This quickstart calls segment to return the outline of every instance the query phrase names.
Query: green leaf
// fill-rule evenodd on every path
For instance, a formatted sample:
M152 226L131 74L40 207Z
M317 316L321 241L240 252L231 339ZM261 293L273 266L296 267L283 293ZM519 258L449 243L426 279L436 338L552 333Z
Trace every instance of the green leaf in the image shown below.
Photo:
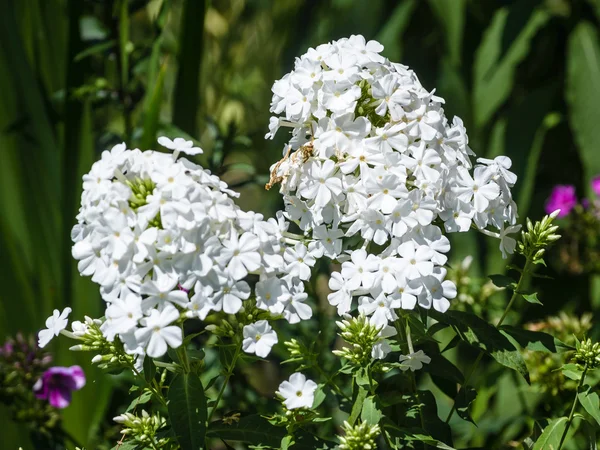
M600 47L598 43L598 33L595 26L588 22L582 21L573 30L568 41L566 92L566 97L568 104L570 122L583 164L588 195L592 193L589 183L592 178L600 172L600 158L598 158L598 142L600 142L600 129L597 122L598 105L600 104Z
M195 373L180 373L174 378L169 387L168 400L168 412L171 425L176 435L179 444L183 450L196 450L204 448L206 428L207 410L206 398L200 378Z
M359 387L358 392L354 401L350 416L347 421L350 425L354 425L360 414L361 414L364 402L367 397L368 392L364 387Z
M534 445L533 450L558 450L561 437L566 427L567 417L561 417L561 418L551 421L545 429Z
M461 61L461 52L463 48L462 43L465 18L466 0L429 0L429 6L436 17L445 34L445 41L448 48L449 60L453 66L458 66Z
M559 353L575 349L551 335L543 332L527 330L508 325L504 325L499 328L504 334L509 336L515 340L521 347L533 351L537 351L553 353Z
M469 386L462 386L455 400L456 404L456 409L457 413L462 419L470 422L476 424L472 418L469 410L470 406L476 398L477 394L476 390Z
M144 379L149 383L154 379L156 372L156 367L151 357L145 357L144 360L143 365L143 369Z
M375 39L384 46L383 54L392 61L400 61L402 54L402 36L409 24L414 9L416 5L416 0L406 0L398 4L385 24L380 30Z
M502 8L497 10L490 25L484 34L483 39L475 55L473 82L474 83L473 92L474 124L479 128L485 125L491 118L497 110L508 98L512 90L515 72L518 65L528 54L531 41L537 32L549 19L549 15L543 10L535 10L529 20L502 56L502 38L509 12L507 8Z
M510 341L510 340L497 329L472 313L460 311L450 310L444 313L440 313L434 310L430 310L429 314L433 318L438 321L446 323L456 328L459 332L461 339L473 346L481 349L494 358L497 362L518 372L529 382L529 374L525 363L521 354Z
M129 69L129 54L128 50L129 38L129 21L128 0L121 0L119 14L119 46L121 77L121 87L124 88L128 85Z
M449 425L440 419L438 415L438 410L435 397L431 391L418 391L417 394L418 401L420 402L420 408L421 422L423 427L429 435L442 442L452 444L452 434ZM449 448L447 447L436 447L439 448Z
M197 113L199 101L200 77L200 70L203 52L204 22L206 11L206 0L185 0L181 17L178 59L178 70L174 94L173 115L173 124L180 128L192 136L197 137Z
M589 414L594 418L600 426L600 399L597 393L591 391L591 387L586 385L587 386L582 386L578 392L578 399L581 404L587 412Z
M276 448L278 448L282 440L286 434L286 430L282 427L278 427L271 424L264 418L258 415L251 415L240 418L239 421L228 424L221 421L212 422L208 427L207 436L213 438L220 438L224 440L242 442L258 446L261 445Z
M295 443L293 435L286 435L281 441L280 446L280 450L288 450Z
M573 380L578 381L581 379L582 374L582 370L575 364L569 363L571 364L565 364L558 370L561 370L564 376L568 378Z
M489 275L488 278L490 278L494 285L501 288L505 288L511 286L515 284L515 280L508 276L500 274L496 274L492 275Z
M543 303L538 299L537 294L536 292L529 294L525 294L523 293L521 294L524 299L528 302L534 304L538 304L543 306Z
M317 408L322 404L326 397L325 390L324 392L325 385L323 384L319 384L316 391L314 395L314 401L312 406L312 410Z
M152 396L152 392L150 391L145 391L140 395L133 400L127 408L126 411L127 412L134 410L138 405L147 403L151 398Z
M455 450L454 447L450 446L439 440L433 437L426 431L420 428L399 427L388 419L384 419L384 430L388 432L389 435L402 441L415 442L421 442L431 447L446 450ZM404 446L399 448L405 448Z
M166 64L163 64L159 70L157 78L152 86L154 88L148 90L147 97L144 103L144 121L143 134L140 145L142 149L146 149L150 148L154 145L157 134L158 127L163 97L163 89L167 66Z
M464 381L464 376L460 370L450 361L440 354L430 354L431 362L423 367L426 372L439 377L450 380L456 384L462 384Z
M366 398L363 404L361 415L361 420L368 423L370 425L377 425L381 419L383 415L380 409L378 409L375 396L371 396Z

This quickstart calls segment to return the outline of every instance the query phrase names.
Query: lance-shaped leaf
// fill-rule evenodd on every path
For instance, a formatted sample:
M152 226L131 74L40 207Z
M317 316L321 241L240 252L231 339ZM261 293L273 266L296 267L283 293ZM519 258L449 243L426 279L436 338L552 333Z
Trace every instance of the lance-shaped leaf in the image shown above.
M217 421L208 425L207 437L217 437L227 441L236 441L259 446L264 446L278 448L282 439L286 436L286 432L285 428L272 425L268 420L258 415L251 415L240 418L238 421L231 421L231 423L226 423L222 421Z
M559 353L572 350L574 348L547 333L522 329L509 325L505 325L500 327L501 332L513 339L523 348L533 351L537 351L553 353Z
M508 9L502 8L496 12L491 24L484 34L482 42L477 51L474 67L474 95L473 104L475 125L480 128L487 123L501 105L508 99L514 83L514 76L517 66L528 54L531 41L537 32L548 20L549 16L545 11L539 10L534 11L526 25L521 30L506 50L506 54L502 54L502 46L503 34L509 13Z
M494 358L498 363L515 370L519 373L529 382L529 374L525 363L521 354L516 349L512 342L496 328L474 314L466 312L450 310L443 314L431 309L428 314L436 320L440 322L446 323L454 327L464 341L476 347L481 349Z
M600 398L596 392L591 392L591 386L583 386L578 393L578 399L581 404L587 412L589 414L594 418L600 426Z
M600 129L597 125L598 107L600 100L600 47L598 43L598 34L595 27L587 22L582 22L572 32L568 42L567 71L566 96L568 102L570 123L574 133L583 165L588 187L592 177L600 173L600 158L598 158L598 142L600 142ZM589 186L587 191L591 193Z
M562 435L566 427L567 417L561 417L561 418L551 421L545 429L534 445L533 450L543 450L558 449Z
M170 422L179 444L183 450L196 450L203 449L205 444L206 425L207 415L207 403L203 387L197 374L193 373L180 373L174 378L169 387L168 402L168 410Z

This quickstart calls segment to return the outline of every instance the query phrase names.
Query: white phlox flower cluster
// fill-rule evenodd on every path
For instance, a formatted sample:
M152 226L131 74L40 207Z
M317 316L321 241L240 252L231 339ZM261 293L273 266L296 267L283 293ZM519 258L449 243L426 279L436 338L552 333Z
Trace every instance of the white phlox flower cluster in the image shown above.
M295 61L295 69L273 84L269 139L282 127L291 127L291 138L285 147L283 159L271 167L271 179L267 188L278 182L285 201L285 218L299 227L313 252L341 263L341 270L331 275L329 301L343 317L357 306L374 324L383 327L396 318L396 309L433 308L444 313L456 294L456 286L446 278L445 266L450 246L447 233L467 231L472 228L501 239L500 247L504 255L513 251L515 242L508 233L518 231L516 206L510 193L517 177L510 171L510 158L480 159L473 165L474 152L469 148L465 127L458 117L449 122L442 107L444 100L423 88L414 72L404 65L393 63L381 56L382 45L359 36L353 36L310 49Z
M305 304L304 280L309 277L311 260L305 245L282 237L287 224L282 218L265 220L262 215L241 210L232 199L238 195L216 176L184 158L178 158L179 153L198 154L202 150L183 139L160 138L159 142L175 153L132 150L121 144L104 153L83 178L83 193L77 224L72 230L73 256L77 259L79 272L97 283L106 306L105 319L101 329L109 342L118 336L130 354L160 357L171 347L179 347L182 342L181 322L186 319L204 319L213 312L237 314L247 300L255 302L257 307L294 323L312 316L311 308ZM277 342L277 337L270 334L260 345L246 346L262 356L269 354L265 344ZM261 323L260 332L272 331L267 323ZM297 245L288 248L287 241Z

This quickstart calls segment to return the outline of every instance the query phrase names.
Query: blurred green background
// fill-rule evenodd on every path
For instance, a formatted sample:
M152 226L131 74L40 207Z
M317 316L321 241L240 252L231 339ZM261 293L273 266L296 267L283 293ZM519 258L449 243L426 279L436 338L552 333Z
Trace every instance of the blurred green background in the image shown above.
M266 141L272 83L292 68L295 58L314 45L356 33L383 43L385 56L414 68L424 86L446 99L446 114L464 119L472 147L479 156L510 155L519 178L515 193L521 216L541 217L545 199L554 184L575 183L581 196L589 193L589 179L600 172L600 44L598 32L600 0L45 0L1 0L0 5L0 251L0 336L37 331L54 308L73 307L75 317L100 315L103 307L95 285L79 276L70 254L70 230L75 222L82 177L102 151L121 141L142 149L155 147L157 135L190 136L206 150L197 161L215 172L241 192L240 205L271 216L281 205L277 191L264 191L269 165L278 159L285 140ZM55 360L62 364L82 364L90 382L65 412L65 425L81 442L89 444L111 401L111 381L90 367L88 355L75 355L54 343ZM545 315L565 308L579 312L600 306L600 290L594 275L557 275L543 290ZM457 236L454 243L453 262L471 253L475 258L474 271L480 275L504 270L495 243L480 237ZM16 426L3 427L2 448L13 449L28 439ZM534 312L524 311L524 319L534 319ZM0 409L0 424L6 423Z

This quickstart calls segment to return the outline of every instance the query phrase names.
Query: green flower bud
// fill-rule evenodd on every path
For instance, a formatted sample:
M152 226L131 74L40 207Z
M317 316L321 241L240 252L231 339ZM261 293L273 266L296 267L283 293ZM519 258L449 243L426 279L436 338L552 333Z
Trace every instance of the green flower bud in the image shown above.
M346 435L342 437L339 436L340 444L339 448L342 450L365 450L376 449L375 439L381 432L379 425L370 426L367 422L363 422L354 426L349 425L349 424L346 420L342 427Z

